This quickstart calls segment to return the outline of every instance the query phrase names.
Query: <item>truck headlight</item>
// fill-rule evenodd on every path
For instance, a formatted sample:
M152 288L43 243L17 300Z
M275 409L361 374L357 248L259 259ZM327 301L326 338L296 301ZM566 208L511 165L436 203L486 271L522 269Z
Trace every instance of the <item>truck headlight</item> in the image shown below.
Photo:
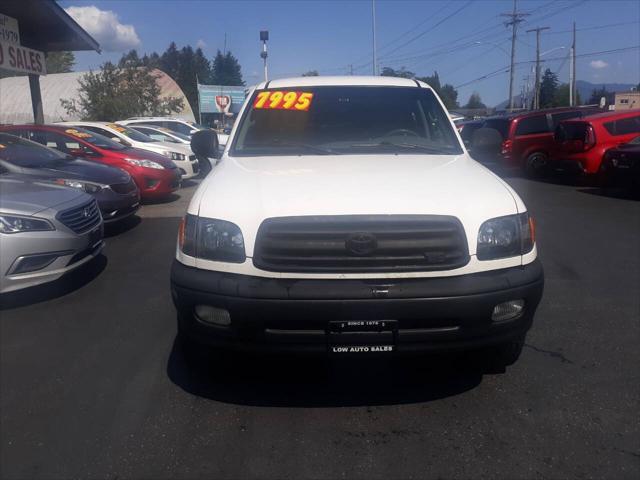
M36 231L45 231L56 230L48 220L30 217L12 215L0 214L0 233L11 234L16 233Z
M478 236L476 253L478 260L488 260L518 256L522 255L531 251L535 242L535 229L533 219L526 213L494 218L486 221L480 227Z
M246 259L243 236L238 226L228 221L194 216L187 214L180 226L178 241L180 249L186 254L194 257L211 260L236 263L243 263Z

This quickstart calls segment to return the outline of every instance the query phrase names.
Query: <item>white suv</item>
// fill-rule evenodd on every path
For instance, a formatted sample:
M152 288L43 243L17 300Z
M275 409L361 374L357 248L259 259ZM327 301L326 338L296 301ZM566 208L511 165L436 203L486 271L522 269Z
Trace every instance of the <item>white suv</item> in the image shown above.
M177 132L181 134L190 136L198 131L210 129L208 127L192 122L177 118L169 117L133 117L128 119L116 122L122 125L147 125L165 128ZM228 139L228 135L222 133L218 133L218 138L219 144L223 146L226 145Z
M504 181L470 158L440 99L426 83L400 78L351 76L347 77L310 77L276 80L258 85L247 99L219 163L197 189L180 228L176 256L171 272L172 296L178 311L179 334L191 349L200 344L241 350L342 354L387 354L480 348L502 367L516 361L543 291L543 271L537 256L533 221L521 199Z

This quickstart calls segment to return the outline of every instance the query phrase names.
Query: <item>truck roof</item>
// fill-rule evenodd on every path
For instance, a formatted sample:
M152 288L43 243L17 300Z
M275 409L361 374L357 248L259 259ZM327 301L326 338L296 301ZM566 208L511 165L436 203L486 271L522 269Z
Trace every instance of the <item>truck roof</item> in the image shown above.
M296 77L292 78L276 79L258 84L255 89L276 88L303 87L326 86L387 86L432 88L427 84L417 80L397 77L377 76L311 76L309 77Z

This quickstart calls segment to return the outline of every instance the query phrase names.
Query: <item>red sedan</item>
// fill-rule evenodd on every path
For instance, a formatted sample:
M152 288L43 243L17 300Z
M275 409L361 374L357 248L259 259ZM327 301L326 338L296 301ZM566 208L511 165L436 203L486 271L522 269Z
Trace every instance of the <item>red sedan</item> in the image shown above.
M553 161L559 167L572 168L587 174L595 174L599 172L604 157L607 151L627 142L640 135L640 109L615 112L609 112L590 116L574 120L565 120L558 125L555 134L556 147L553 156Z
M161 155L146 151L125 146L106 137L80 128L54 125L36 125L26 124L4 126L0 127L2 131L25 138L59 150L70 155L120 168L128 172L134 180L139 189L142 198L146 199L162 197L171 193L180 187L181 176L175 164L170 160Z

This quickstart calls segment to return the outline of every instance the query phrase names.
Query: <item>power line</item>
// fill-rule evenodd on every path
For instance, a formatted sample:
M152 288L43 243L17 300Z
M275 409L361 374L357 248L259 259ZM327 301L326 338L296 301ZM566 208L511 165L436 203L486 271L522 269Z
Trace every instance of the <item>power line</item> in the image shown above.
M452 13L445 17L439 21L434 25L428 29L413 37L399 46L387 53L389 54L393 53L403 48L409 44L420 38L436 28L469 6L472 2L472 0L469 0L459 8Z
M575 55L576 58L581 57L579 58L601 55L611 54L640 49L640 45L636 45L634 46L624 47L615 49L586 53L578 55ZM456 89L464 87L482 80L487 79L502 73L507 73L509 70L509 66L505 66L492 72L483 75L477 78L455 86ZM535 64L535 60L531 61L516 62L515 67L519 67L532 64ZM561 61L566 57L556 57L554 58L545 59L545 62Z

